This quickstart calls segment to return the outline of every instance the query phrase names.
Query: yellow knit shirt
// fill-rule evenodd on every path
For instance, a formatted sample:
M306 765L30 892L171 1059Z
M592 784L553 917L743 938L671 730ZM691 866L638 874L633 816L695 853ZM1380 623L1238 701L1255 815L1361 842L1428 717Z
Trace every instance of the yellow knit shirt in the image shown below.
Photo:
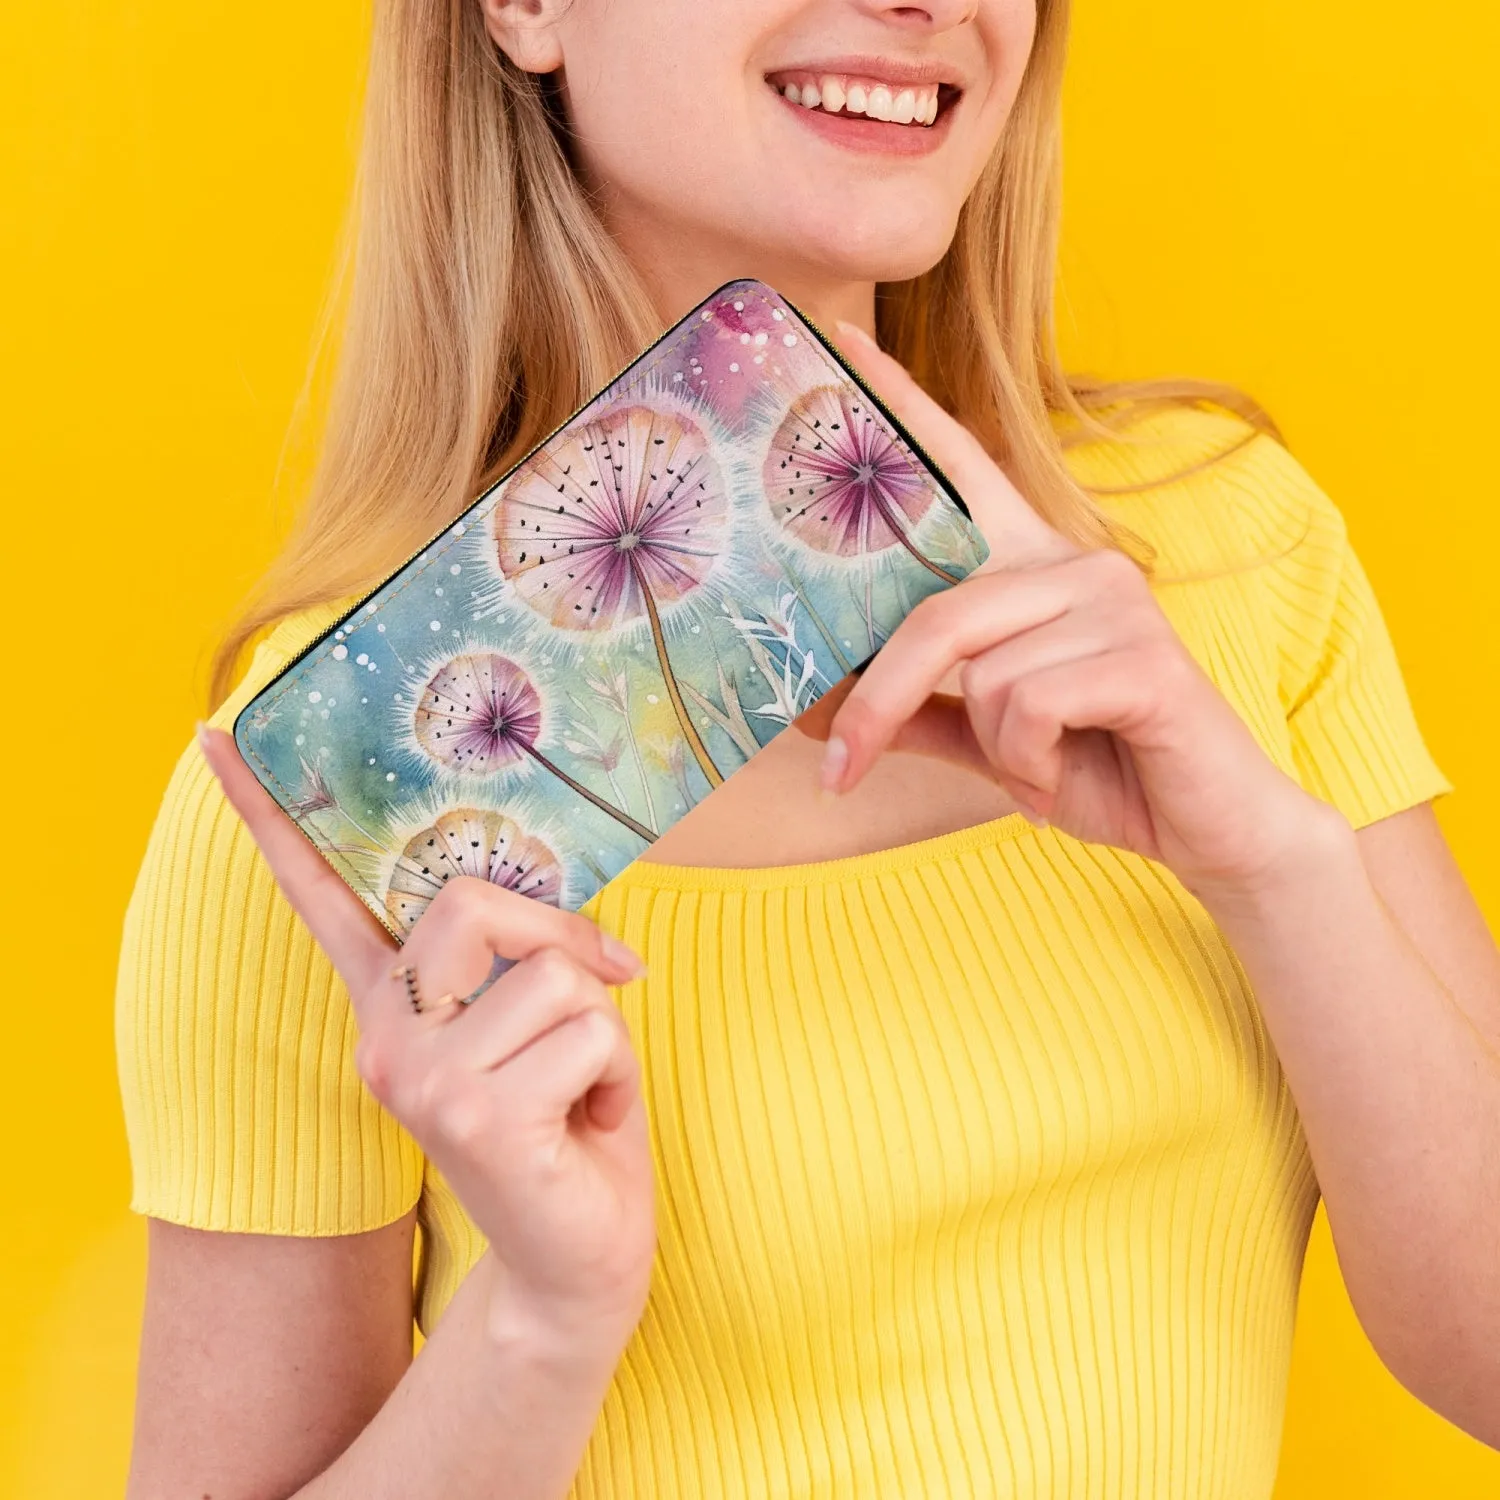
M740 871L634 864L588 910L645 956L650 974L621 998L642 1063L658 1180L659 1251L648 1308L616 1374L574 1489L576 1498L1013 1496L1029 1500L1257 1500L1273 1487L1300 1265L1318 1192L1296 1112L1244 976L1213 922L1162 867L1009 817L903 848L800 867ZM209 1229L317 1236L368 1230L418 1208L417 1322L429 1332L484 1244L443 1180L357 1079L348 998L190 745L173 771L126 917L117 1000L118 1056L138 1212ZM1361 826L1448 790L1419 737L1382 618L1335 508L1281 447L1220 411L1173 410L1136 423L1132 441L1073 448L1074 470L1112 512L1158 548L1155 590L1177 629L1275 761ZM223 725L341 606L282 621L213 721Z

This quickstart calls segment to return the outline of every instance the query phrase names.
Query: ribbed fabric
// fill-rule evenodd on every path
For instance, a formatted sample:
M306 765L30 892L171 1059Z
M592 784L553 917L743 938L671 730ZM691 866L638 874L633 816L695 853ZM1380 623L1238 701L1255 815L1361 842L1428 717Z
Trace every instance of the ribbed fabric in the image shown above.
M660 1247L649 1308L617 1371L575 1488L576 1500L677 1496L1013 1496L1033 1500L1256 1500L1272 1490L1301 1257L1318 1193L1294 1108L1242 971L1204 912L1161 867L1009 818L884 853L778 870L701 870L637 862L595 899L590 913L647 957L650 975L620 997L643 1067L658 1177ZM169 785L128 916L120 970L117 1037L138 1211L204 1227L324 1235L373 1226L419 1208L418 1319L430 1331L484 1244L441 1177L358 1086L347 1000L189 748ZM1380 615L1337 512L1282 449L1220 413L1179 410L1137 423L1133 442L1075 448L1071 462L1123 522L1156 544L1158 595L1187 642L1277 762L1361 826L1449 789L1422 744ZM332 606L282 623L218 723L334 614Z

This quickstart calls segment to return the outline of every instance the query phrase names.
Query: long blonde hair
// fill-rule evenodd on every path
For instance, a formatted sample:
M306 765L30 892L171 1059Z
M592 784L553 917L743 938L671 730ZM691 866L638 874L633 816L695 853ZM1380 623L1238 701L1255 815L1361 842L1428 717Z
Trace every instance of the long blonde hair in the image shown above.
M635 272L590 207L572 167L565 119L552 80L516 68L491 41L476 0L376 0L354 208L346 232L345 266L324 333L336 336L336 361L320 451L306 502L287 541L218 647L211 669L210 707L228 695L243 652L269 625L295 611L362 591L386 576L659 335L663 325ZM1275 432L1256 404L1232 391L1194 381L1123 386L1068 377L1056 352L1052 308L1060 197L1060 102L1070 0L1039 0L1035 46L1002 139L962 211L953 242L939 263L917 278L876 288L878 338L951 413L973 430L1047 520L1084 546L1122 545L1146 561L1143 545L1119 532L1070 473L1051 413L1068 412L1082 433L1107 431L1098 414L1107 406L1172 399L1211 398Z

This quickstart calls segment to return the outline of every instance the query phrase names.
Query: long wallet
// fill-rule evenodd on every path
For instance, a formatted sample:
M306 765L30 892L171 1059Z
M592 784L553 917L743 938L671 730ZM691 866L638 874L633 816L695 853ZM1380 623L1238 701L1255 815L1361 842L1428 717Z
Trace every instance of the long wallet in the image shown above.
M479 497L459 517L303 650L238 713L233 732L241 754L286 813L399 941L449 880L466 874L571 910L584 902L843 676L863 665L921 598L960 581L987 553L962 501L916 442L807 318L763 282L742 278L718 288Z

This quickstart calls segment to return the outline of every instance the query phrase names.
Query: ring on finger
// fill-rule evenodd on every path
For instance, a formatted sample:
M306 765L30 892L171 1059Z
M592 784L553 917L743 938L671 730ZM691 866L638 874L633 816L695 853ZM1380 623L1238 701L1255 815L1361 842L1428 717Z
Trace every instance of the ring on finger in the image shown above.
M414 1011L420 1013L438 1009L447 1004L460 1003L453 994L447 993L430 1003L424 1003L419 991L415 966L407 964L395 967L391 971L391 977L402 981Z

